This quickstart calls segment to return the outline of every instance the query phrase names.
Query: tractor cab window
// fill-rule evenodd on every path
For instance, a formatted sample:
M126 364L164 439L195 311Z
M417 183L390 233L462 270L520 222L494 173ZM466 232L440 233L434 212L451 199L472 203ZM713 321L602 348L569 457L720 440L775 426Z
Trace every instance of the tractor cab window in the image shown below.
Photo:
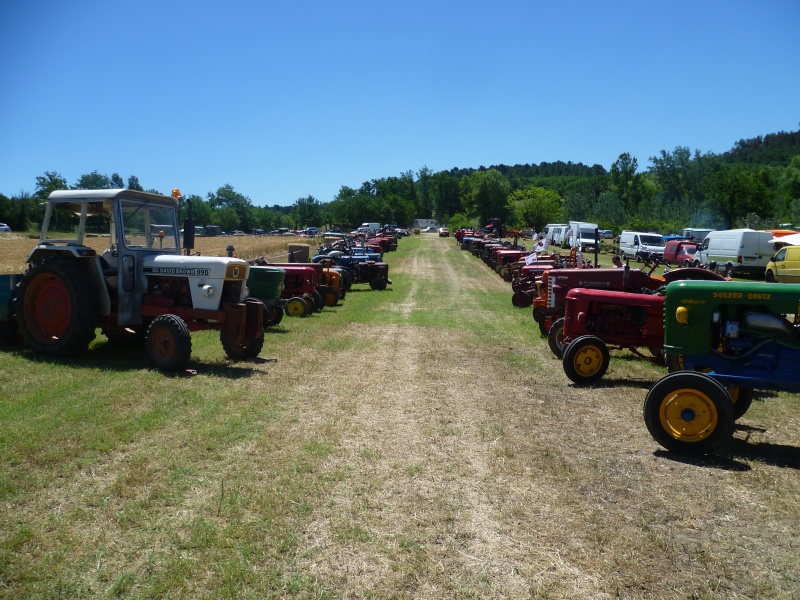
M179 249L175 211L170 207L139 200L121 200L123 242L126 247L130 248L159 250L175 252Z

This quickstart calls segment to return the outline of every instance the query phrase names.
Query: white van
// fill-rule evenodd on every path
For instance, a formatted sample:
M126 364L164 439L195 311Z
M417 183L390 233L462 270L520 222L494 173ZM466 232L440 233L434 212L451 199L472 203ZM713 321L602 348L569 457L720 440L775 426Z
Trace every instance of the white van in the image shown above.
M681 235L685 238L690 238L699 244L705 239L710 232L715 230L710 229L688 228L684 228Z
M552 244L561 247L565 247L565 239L566 233L569 228L568 224L557 227L555 227L553 231Z
M570 221L568 230L566 235L569 237L569 247L577 247L580 252L585 252L590 249L594 249L596 245L596 233L599 226L595 223L575 221Z
M716 262L716 268L729 277L739 274L743 274L764 277L767 265L776 251L775 244L769 242L773 237L773 233L762 231L757 231L750 229L734 229L711 232L707 235L696 254L696 262L709 265Z
M638 262L643 262L643 255L648 254L654 258L663 259L665 244L663 238L660 234L653 232L637 232L625 230L621 232L619 242L619 254L622 259L634 259Z
M381 227L380 223L370 222L362 223L358 230L363 232L374 233L378 231Z
M555 243L554 239L555 233L558 228L567 226L566 224L560 223L548 223L540 233L544 235L546 240L551 244Z

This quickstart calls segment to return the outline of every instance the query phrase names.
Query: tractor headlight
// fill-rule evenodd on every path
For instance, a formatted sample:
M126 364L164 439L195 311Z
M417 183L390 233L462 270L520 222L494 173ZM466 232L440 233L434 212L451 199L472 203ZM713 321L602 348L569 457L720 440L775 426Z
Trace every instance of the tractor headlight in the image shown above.
M215 290L213 286L207 284L203 284L205 285L202 285L202 292L205 297L210 299L214 296L215 292Z
M682 325L686 325L689 320L689 312L687 308L683 306L679 306L676 310L676 314L675 317L677 322Z

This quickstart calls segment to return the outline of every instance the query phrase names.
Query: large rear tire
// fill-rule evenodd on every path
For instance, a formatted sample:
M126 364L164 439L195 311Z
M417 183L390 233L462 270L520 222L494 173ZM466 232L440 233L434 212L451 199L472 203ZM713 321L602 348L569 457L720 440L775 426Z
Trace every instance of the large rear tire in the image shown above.
M661 445L671 451L684 453L703 454L712 452L732 437L734 425L734 406L727 391L719 382L704 374L692 371L683 371L667 375L652 386L645 399L643 409L645 424L652 437Z
M46 256L32 266L25 272L19 285L15 307L21 335L28 346L37 353L62 356L72 356L84 352L95 336L99 310L98 295L89 272L72 259L59 256Z
M153 366L162 371L169 372L185 370L190 360L192 343L190 333L187 325L180 317L170 314L156 316L150 324L147 331L146 346L147 354Z

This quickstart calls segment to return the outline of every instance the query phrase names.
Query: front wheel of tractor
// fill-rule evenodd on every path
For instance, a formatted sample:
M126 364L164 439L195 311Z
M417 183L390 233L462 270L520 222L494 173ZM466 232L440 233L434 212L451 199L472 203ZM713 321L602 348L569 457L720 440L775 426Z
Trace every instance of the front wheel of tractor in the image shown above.
M185 370L190 360L192 346L191 335L185 322L178 316L171 314L164 314L156 317L150 324L147 330L146 343L147 354L152 364L159 370L167 372Z

